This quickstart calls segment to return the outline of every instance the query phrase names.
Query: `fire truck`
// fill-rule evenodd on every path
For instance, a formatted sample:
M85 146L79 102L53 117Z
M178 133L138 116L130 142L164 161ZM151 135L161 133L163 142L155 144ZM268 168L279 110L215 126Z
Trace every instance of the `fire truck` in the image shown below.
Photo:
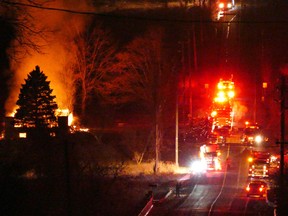
M235 86L233 81L231 80L223 80L221 78L217 85L216 94L216 96L213 101L211 108L212 130L211 129L212 134L216 134L218 138L220 138L224 143L226 137L229 136L233 126L234 113L233 110L233 105L235 93Z
M258 151L253 151L251 155L248 160L249 162L249 171L248 175L249 177L264 178L269 176L270 155L270 154L271 153Z
M218 0L217 3L217 10L220 11L226 11L232 9L235 5L235 4L234 0Z
M221 166L221 161L220 157L221 153L218 145L216 144L210 144L206 145L202 145L200 148L200 158L203 164L205 164L206 170L207 171L217 171L222 169Z
M254 144L263 144L267 142L268 140L268 138L264 136L264 134L260 126L256 124L251 124L247 122L245 124L245 128L242 135L241 140L242 143L253 145Z

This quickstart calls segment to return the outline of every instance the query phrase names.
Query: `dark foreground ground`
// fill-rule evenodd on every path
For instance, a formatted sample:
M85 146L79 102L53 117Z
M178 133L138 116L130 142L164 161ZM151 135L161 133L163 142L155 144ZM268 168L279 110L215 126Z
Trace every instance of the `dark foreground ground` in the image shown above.
M1 204L1 215L23 216L25 215L34 216L45 215L62 216L67 215L72 216L76 215L87 216L91 215L95 216L124 215L138 215L148 200L149 191L153 191L158 186L166 182L173 182L177 180L177 175L169 175L153 175L130 177L124 177L96 179L74 179L70 182L64 181L60 179L29 179L11 179L6 182L2 182L0 198Z

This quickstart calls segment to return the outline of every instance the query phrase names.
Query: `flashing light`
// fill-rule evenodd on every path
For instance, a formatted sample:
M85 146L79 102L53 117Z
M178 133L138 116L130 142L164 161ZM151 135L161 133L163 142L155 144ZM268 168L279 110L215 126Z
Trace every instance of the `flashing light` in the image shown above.
M231 99L235 97L234 87L235 86L229 83L231 82L227 83L219 82L217 86L218 90L219 90L215 99L213 100L216 102L222 103L228 101L230 99Z
M223 89L224 87L222 82L220 81L217 86L219 90L220 89ZM223 3L219 3L219 6L220 8L225 6L224 5Z
M217 111L212 111L211 116L214 117L217 115Z
M219 92L217 97L214 99L216 103L217 102L222 103L227 101L227 97L225 96L224 92Z
M224 98L225 96L225 95L224 91L221 91L217 94L219 98Z
M248 159L248 162L252 162L253 160L252 156L251 158L250 156Z
M226 88L230 89L234 89L234 82L230 81L223 81L221 78L217 86L219 90L220 89L228 89ZM221 2L220 4L219 2L219 7L221 8L225 8L223 7L225 6L223 2Z
M277 160L277 157L273 155L271 155L270 160L273 162Z
M246 188L246 191L250 191L250 187L248 185Z
M222 9L224 8L224 3L219 3L219 8Z
M229 91L228 94L229 99L230 98L234 98L235 94L235 92L233 91Z
M263 190L263 185L261 185L261 187L259 189L260 192L264 191Z
M227 8L232 8L232 3L228 3L227 6Z

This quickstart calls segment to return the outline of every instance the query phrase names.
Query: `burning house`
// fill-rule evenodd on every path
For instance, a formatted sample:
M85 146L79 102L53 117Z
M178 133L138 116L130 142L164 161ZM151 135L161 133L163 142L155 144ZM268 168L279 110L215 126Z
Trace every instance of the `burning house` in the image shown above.
M14 117L5 117L4 124L4 134L3 138L6 140L10 140L25 139L31 137L31 136L35 130L35 128L33 127L21 127L15 124ZM55 137L64 136L68 134L69 133L68 116L58 116L58 124L59 125L51 127L53 126L47 128L47 132L51 137Z

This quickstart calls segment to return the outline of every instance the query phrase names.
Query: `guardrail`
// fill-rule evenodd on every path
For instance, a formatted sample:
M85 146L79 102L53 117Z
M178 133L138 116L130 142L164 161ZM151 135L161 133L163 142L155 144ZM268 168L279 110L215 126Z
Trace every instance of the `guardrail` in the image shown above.
M144 216L148 215L151 210L153 207L153 196L151 196L151 197L145 206L138 215L139 216Z
M156 198L152 195L151 197L145 206L138 215L139 216L147 216L153 207L153 204L156 203L161 203L165 201L173 192L173 191L171 188L165 195L165 196L158 198L160 199L154 199Z

